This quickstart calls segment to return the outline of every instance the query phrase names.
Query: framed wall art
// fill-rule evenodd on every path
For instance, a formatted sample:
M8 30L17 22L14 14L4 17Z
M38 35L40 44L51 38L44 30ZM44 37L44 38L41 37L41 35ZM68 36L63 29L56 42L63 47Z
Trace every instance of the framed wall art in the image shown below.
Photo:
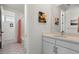
M38 21L40 23L46 23L47 22L46 19L47 16L44 12L40 11L39 10Z

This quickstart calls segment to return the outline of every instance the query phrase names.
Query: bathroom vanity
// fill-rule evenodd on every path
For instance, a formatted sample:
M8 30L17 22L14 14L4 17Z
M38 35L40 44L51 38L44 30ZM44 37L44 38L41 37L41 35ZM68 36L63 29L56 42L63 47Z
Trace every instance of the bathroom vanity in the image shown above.
M59 14L58 12L59 16L58 15L59 19L59 24L58 25L53 22L57 20L56 19L52 19L52 23L51 26L52 24L52 29L50 30L53 30L49 33L43 33L42 40L42 53L47 54L78 54L79 52L79 11L78 13L79 9L79 5L77 4L62 4L61 6L60 4L58 11L59 9ZM63 32L65 33L60 33Z
M78 35L77 35L63 34L63 35L60 33L43 33L42 40L42 53L45 54L78 54L79 52L79 39Z

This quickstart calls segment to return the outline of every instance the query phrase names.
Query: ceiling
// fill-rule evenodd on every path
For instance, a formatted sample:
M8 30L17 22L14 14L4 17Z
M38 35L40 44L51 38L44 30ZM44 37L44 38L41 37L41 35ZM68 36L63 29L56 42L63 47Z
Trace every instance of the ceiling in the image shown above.
M60 5L60 8L64 10L66 10L73 7L79 7L79 4L64 4Z
M24 4L3 4L4 8L8 8L16 10L20 12L24 12Z

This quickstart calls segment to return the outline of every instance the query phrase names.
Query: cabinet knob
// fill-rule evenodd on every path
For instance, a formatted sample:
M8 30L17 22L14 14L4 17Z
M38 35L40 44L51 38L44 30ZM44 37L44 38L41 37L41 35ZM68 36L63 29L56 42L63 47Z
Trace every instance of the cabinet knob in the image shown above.
M55 46L52 47L54 48L53 51L56 55L57 53L57 49L59 49Z
M55 47L56 51L55 50L56 55L58 53L57 49L59 48Z

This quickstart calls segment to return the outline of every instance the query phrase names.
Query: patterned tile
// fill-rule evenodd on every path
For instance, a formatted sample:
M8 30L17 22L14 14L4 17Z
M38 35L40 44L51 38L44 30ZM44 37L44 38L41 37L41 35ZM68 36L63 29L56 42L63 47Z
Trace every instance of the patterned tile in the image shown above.
M8 44L5 44L3 48L1 49L0 50L0 54L25 54L26 53L24 48L23 48L22 44L16 43L12 43Z

